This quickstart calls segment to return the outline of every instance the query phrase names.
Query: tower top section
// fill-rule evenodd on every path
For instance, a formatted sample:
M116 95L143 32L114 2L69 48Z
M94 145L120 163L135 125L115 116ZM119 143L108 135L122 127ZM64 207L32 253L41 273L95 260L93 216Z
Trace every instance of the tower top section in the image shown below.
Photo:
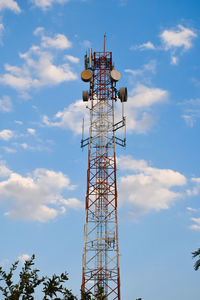
M83 91L83 101L88 101L94 95L92 87L97 80L99 76L102 78L102 76L106 77L106 85L109 83L113 91L111 99L115 100L120 99L122 103L127 101L127 87L120 88L118 91L115 84L121 79L121 75L119 71L114 68L112 57L112 51L105 51L105 45L106 37L104 34L104 48L102 52L93 52L91 47L84 57L84 65L85 69L81 73L81 79L85 82L90 83L90 88L89 92L87 91Z

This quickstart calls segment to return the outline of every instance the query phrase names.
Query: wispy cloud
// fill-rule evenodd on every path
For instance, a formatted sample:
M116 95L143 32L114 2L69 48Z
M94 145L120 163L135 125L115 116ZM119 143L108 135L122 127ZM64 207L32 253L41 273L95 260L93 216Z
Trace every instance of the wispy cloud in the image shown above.
M63 82L77 79L77 75L72 71L71 67L68 63L56 65L54 62L55 53L50 50L62 50L70 47L71 43L66 36L58 34L53 38L45 36L43 33L41 37L42 41L40 46L32 46L28 51L24 53L19 55L24 62L21 67L5 64L5 73L0 76L0 83L11 87L19 91L22 95L26 97L28 96L27 92L34 88L40 88L46 86L50 86L57 85Z
M127 69L123 70L129 75L128 77L128 81L131 87L132 86L136 86L136 84L142 84L151 86L152 84L152 75L155 75L156 73L157 65L157 61L155 60L150 60L149 62L141 66L140 68L136 69Z
M6 153L16 153L16 149L10 147L4 146L3 148Z
M128 73L129 73L135 77L138 76L143 76L147 74L148 72L152 74L155 74L156 72L156 67L157 65L156 60L151 60L149 63L145 64L139 69L134 70L132 69L125 69L125 72Z
M14 122L19 125L23 125L23 122L19 120L15 120Z
M155 46L151 41L138 45L131 46L131 50L141 50L139 51L150 50L168 51L170 52L171 60L171 64L176 65L178 65L179 60L179 56L184 52L189 50L193 46L193 42L194 38L197 38L197 33L192 29L179 24L175 29L165 29L160 35L161 45Z
M44 143L46 142L41 141L38 143L29 143L25 142L19 143L14 143L14 145L18 150L22 149L28 151L36 152L45 151L50 151L49 144L48 142Z
M10 97L5 95L6 96L3 96L0 100L0 111L4 112L8 112L12 111L12 103Z
M1 40L2 37L5 29L3 24L1 22L0 25L0 45L2 41Z
M73 63L79 63L79 58L75 57L71 55L66 55L65 58L66 59Z
M5 162L1 161L0 162L0 178L5 178L11 175L12 171L6 166Z
M187 188L187 192L186 190L188 196L197 196L200 192L200 178L191 178L190 180L193 186L192 188L188 189Z
M92 44L89 40L84 40L81 42L81 46L85 48L90 48Z
M51 37L46 36L42 36L42 44L41 42L42 47L47 48L53 48L62 50L70 48L72 45L72 44L65 35L61 34L56 34L53 38Z
M0 11L7 9L11 10L16 13L20 13L21 11L21 10L17 2L13 0L1 0L0 3Z
M192 224L188 227L192 230L200 231L200 218L196 216L199 216L200 208L196 207L190 207L190 206L186 208L191 217L190 219L192 222ZM200 192L200 178L198 177L194 177L190 179L190 189L189 187L186 191L186 195L190 197L195 197L199 196Z
M193 99L185 100L184 102L177 104L181 107L182 111L182 117L187 125L192 128L200 118L200 98L195 98L197 99Z
M138 45L134 45L129 48L132 50L142 50L140 51L149 50L156 50L156 46L154 46L154 44L152 42L148 41L148 42Z
M193 221L193 224L188 227L192 230L199 231L200 231L200 218L196 218L194 217L190 219L192 220L190 221Z
M187 209L187 211L191 212L195 212L200 211L198 209L190 207L185 208Z
M55 127L72 130L75 134L81 134L82 130L82 123L83 117L85 120L85 127L88 128L89 124L89 111L86 109L85 104L82 100L78 100L70 105L62 111L57 112L51 119L47 116L43 116L43 124L49 127Z
M30 1L37 7L45 11L45 10L50 9L53 5L54 4L64 4L68 2L70 0L28 0Z

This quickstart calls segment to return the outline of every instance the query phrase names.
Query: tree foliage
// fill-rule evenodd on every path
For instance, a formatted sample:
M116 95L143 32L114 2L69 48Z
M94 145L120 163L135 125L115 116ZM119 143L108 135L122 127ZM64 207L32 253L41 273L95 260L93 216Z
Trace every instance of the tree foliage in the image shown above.
M104 294L104 290L103 287L99 286L97 287L97 291L95 295L95 296L97 300L106 300L107 298L108 297Z
M82 291L81 294L81 299L84 300L106 300L107 298L108 297L104 294L104 290L103 287L102 287L97 284L97 290L95 294L95 298L92 298L91 293L89 292Z
M1 266L0 268L0 292L5 300L34 300L34 295L38 286L42 285L43 300L55 299L53 300L77 300L77 297L73 295L71 291L67 289L64 285L68 279L67 273L63 273L59 276L54 274L50 277L44 276L40 277L38 269L33 268L34 265L35 255L31 255L33 256L28 260L26 260L19 274L19 278L17 283L14 282L14 275L20 261L15 262L11 267L8 273L6 273Z
M42 300L78 300L78 298L72 294L71 290L67 289L65 285L66 281L68 281L68 275L66 272L61 274L60 276L54 274L50 277L44 276L39 276L40 270L34 268L35 262L35 254L30 259L26 260L22 267L21 271L16 274L19 263L17 260L14 264L13 263L8 273L0 266L0 300L4 295L4 300L34 300L36 291L36 288L40 286L40 290L43 292ZM102 287L98 286L97 291L93 299L90 292L86 292L82 291L82 300L102 300L106 299L104 292Z
M197 271L200 267L200 248L196 251L192 252L192 257L194 258L198 257L198 258L195 263L194 265L194 269Z
M4 300L34 300L35 298L36 288L39 287L42 294L42 300L78 300L78 298L72 294L71 290L67 289L65 285L68 280L68 275L66 272L59 275L54 274L50 277L44 276L41 277L39 274L40 270L34 268L35 262L35 254L30 259L26 260L20 272L17 271L17 269L20 261L16 261L14 264L13 263L8 273L0 266L0 300L4 295ZM108 298L104 293L103 287L97 285L97 290L95 294L95 298L92 298L92 294L90 292L82 291L81 296L81 300L104 300Z

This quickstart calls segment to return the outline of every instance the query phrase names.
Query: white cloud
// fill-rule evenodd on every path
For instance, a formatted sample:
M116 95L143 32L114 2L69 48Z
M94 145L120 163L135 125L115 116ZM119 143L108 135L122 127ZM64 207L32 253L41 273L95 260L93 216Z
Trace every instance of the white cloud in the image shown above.
M61 4L63 4L69 1L70 0L31 0L34 5L42 9L42 10L46 10L52 7L52 5L56 3Z
M91 48L92 44L89 40L85 40L81 42L81 46L83 46L85 48Z
M149 72L152 74L155 74L156 72L156 65L157 65L155 60L151 60L149 63L145 64L139 69L134 70L130 69L125 69L125 72L128 73L129 73L135 77L139 75L139 76L143 76L145 74Z
M0 83L7 85L21 92L26 94L30 89L34 88L38 88L46 86L58 85L60 83L77 79L77 75L72 71L70 65L66 63L64 64L56 65L53 63L54 57L50 52L45 51L41 48L37 46L33 46L25 53L19 56L24 60L24 64L20 67L16 66L12 66L8 64L5 65L6 72L0 76Z
M174 56L172 56L171 59L171 64L176 65L177 65L179 60L178 57Z
M192 46L192 40L197 37L197 34L192 30L181 25L177 25L178 29L176 30L164 30L161 34L161 38L165 48L165 50L167 50L175 48L183 48L186 50L190 49Z
M186 190L188 196L197 196L199 193L199 189L196 185L194 188L190 190L189 188L187 191Z
M200 119L200 98L196 98L194 99L190 99L183 102L179 104L183 112L182 117L187 125L192 128L196 123L196 121Z
M79 63L79 58L69 55L66 55L65 58L71 62L74 63Z
M127 118L127 128L129 132L134 131L138 133L145 133L151 128L155 121L156 117L154 113L155 106L159 104L163 103L168 100L169 93L165 90L151 86L151 80L152 74L156 74L156 68L157 64L156 60L150 60L149 63L145 64L140 68L135 70L130 69L126 69L125 72L129 74L128 78L130 86L134 86L128 90L128 100L125 104L125 114ZM121 117L121 104L117 101L116 118L118 122Z
M6 151L4 152L11 153L16 153L16 149L15 149L8 147L4 147L2 148Z
M191 181L194 185L194 187L190 189L189 189L186 191L188 196L195 196L199 195L200 191L200 178L191 178Z
M192 178L191 180L194 182L198 184L200 184L200 178Z
M23 122L19 120L15 120L14 122L19 125L23 125Z
M200 218L192 218L192 222L193 221L200 225Z
M30 145L29 147L27 143L22 143L21 146L24 150L25 148L25 150L30 148Z
M56 34L54 38L49 37L45 36L42 36L42 47L47 48L53 48L62 50L70 48L72 45L72 43L68 40L66 36L62 34Z
M4 178L9 176L11 174L11 170L8 168L6 166L4 162L0 161L0 178Z
M35 135L36 131L36 130L32 128L28 128L27 131L29 134L34 135Z
M143 214L147 213L151 211L157 211L169 209L177 200L183 196L183 194L176 190L186 184L186 179L183 175L178 172L174 171L170 169L161 169L150 167L145 160L136 160L129 156L123 156L118 159L118 164L120 169L129 173L127 175L123 176L119 179L119 198L121 203L126 202L133 206L133 207L139 214Z
M189 207L185 208L190 212L197 212L198 210L199 209Z
M193 127L194 127L196 119L195 121L195 119L192 115L188 115L184 114L183 116L182 114L182 117L187 125L188 126L192 128Z
M157 103L158 103L162 102L166 100L168 95L167 91L157 88L150 88L146 86L138 84L130 93L129 100L131 107L141 108L142 107L149 107Z
M0 111L5 112L10 112L12 109L12 104L11 100L9 96L3 96L1 100L0 98Z
M127 130L130 132L135 131L138 133L144 133L148 131L154 123L154 119L149 111L152 106L163 102L167 99L168 95L167 91L161 89L155 88L150 88L144 85L138 84L131 92L125 107L127 119ZM85 130L87 131L89 127L89 110L86 109L85 104L81 99L70 105L62 111L57 112L51 119L47 116L43 116L43 123L47 126L51 127L55 127L72 130L76 134L81 134L82 130L82 121L84 117ZM116 109L116 123L121 117L121 103L118 103Z
M42 169L36 169L34 172L25 176L10 171L8 179L0 181L0 202L6 203L7 210L5 213L6 216L16 219L20 219L44 222L56 218L58 215L63 213L63 207L77 208L82 206L81 202L75 198L70 198L68 199L63 196L64 190L74 190L75 186L71 184L69 178L61 172L56 172L52 170Z
M85 122L85 127L88 128L89 122L89 112L85 107L85 105L82 100L79 100L74 103L71 104L66 108L62 111L59 111L51 120L46 116L43 117L43 122L46 126L53 127L59 127L65 129L70 129L76 134L80 134L82 131L82 121L84 116Z
M134 50L142 50L140 51L149 50L156 50L156 48L152 42L148 41L147 43L144 43L140 45L131 46L131 48L129 49Z
M125 112L127 119L127 130L130 132L135 131L139 133L144 133L148 131L152 126L154 122L154 119L150 110L152 106L162 103L168 99L168 91L157 88L152 88L141 84L137 84L129 93L128 100L125 107ZM121 110L120 104L118 104L118 115L120 115L120 108Z
M20 262L24 264L25 262L26 261L31 257L27 254L23 254L19 256L18 259Z
M3 35L4 30L4 26L1 22L0 24L0 39ZM1 44L1 39L0 42Z
M40 35L42 35L44 32L44 27L38 27L34 30L33 34L37 36Z
M193 30L184 26L179 24L176 29L168 30L167 29L163 31L160 35L160 37L162 44L161 46L155 47L153 43L149 41L140 45L135 45L130 48L132 50L138 50L142 51L147 50L151 50L170 51L171 57L171 64L174 65L178 65L179 59L178 55L176 54L178 50L182 50L183 49L184 51L188 50L192 47L192 43L194 38L197 38L197 33Z
M193 230L200 231L200 218L193 218L195 217L191 218L191 220L195 223L191 225L190 226L189 228Z
M39 144L34 144L30 145L32 144L27 144L26 142L20 143L15 143L15 146L18 148L22 148L23 150L32 151L48 151L50 150L49 147L50 142L49 141L45 141L43 144L42 141L39 140Z
M17 2L13 0L1 0L0 3L0 11L4 10L5 9L9 9L16 13L20 13L21 11L21 10Z
M67 207L70 207L76 209L83 208L84 206L85 205L76 198L68 198L70 199L65 199L60 201L61 203Z
M14 137L14 132L13 131L8 129L3 129L5 130L0 131L0 139L7 141Z

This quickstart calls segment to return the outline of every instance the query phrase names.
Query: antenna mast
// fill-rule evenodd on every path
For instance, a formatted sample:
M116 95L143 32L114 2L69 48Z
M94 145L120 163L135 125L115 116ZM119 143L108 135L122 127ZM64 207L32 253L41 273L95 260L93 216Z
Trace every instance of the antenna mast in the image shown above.
M120 139L115 136L116 131L126 125L126 118L123 116L121 121L114 123L114 106L116 100L120 99L122 103L127 101L127 88L116 89L116 82L121 78L121 74L113 68L112 56L112 52L105 51L105 34L104 37L104 52L93 52L89 48L89 57L85 56L85 69L81 74L82 81L90 83L89 91L83 91L83 101L88 102L90 99L90 120L89 137L81 140L81 147L88 145L88 160L87 185L85 211L84 244L81 295L81 299L85 300L85 294L90 293L92 298L97 299L116 300L120 300L120 282L119 259L118 226L116 168L116 160L115 145L118 144L125 147L126 143L126 139Z

